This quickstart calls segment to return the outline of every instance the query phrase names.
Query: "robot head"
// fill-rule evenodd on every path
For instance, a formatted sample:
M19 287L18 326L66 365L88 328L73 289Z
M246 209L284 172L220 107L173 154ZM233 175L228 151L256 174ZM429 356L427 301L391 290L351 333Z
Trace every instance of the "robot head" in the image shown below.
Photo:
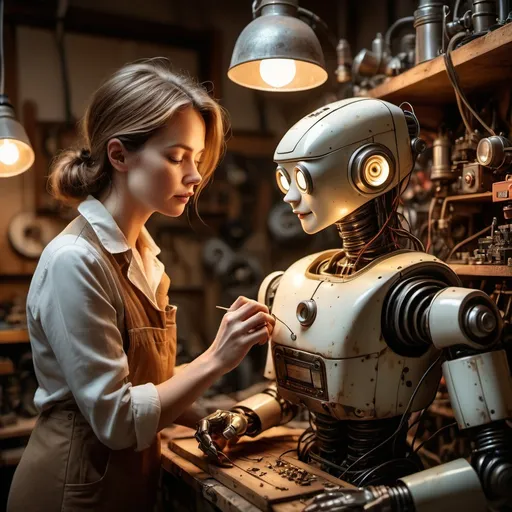
M284 199L298 216L306 233L314 234L344 218L366 203L397 186L413 169L413 153L421 151L422 140L416 138L420 128L414 114L384 101L368 98L354 98L331 103L304 117L285 134L275 152L274 159L277 164L276 175L278 186L285 195Z

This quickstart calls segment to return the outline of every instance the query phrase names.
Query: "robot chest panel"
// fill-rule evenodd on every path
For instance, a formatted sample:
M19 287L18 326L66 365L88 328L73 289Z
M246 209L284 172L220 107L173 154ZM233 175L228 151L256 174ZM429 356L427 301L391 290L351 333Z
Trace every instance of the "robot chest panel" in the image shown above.
M283 345L319 355L329 359L338 359L362 356L381 352L387 346L381 335L381 323L382 305L387 292L387 287L382 285L382 278L375 277L375 281L367 279L356 278L345 281L320 280L308 277L306 273L297 273L292 266L283 276L276 294L272 310L278 320L272 338L273 343Z

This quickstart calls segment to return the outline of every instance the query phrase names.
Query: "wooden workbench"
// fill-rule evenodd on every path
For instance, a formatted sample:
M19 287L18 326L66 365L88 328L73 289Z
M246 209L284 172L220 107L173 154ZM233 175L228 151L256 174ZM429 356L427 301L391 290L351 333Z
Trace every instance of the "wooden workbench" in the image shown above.
M277 503L270 503L266 506L257 506L253 503L261 503L261 497L251 497L252 503L241 494L247 494L247 488L235 493L236 483L230 484L230 480L221 469L201 460L202 469L168 447L171 441L175 446L192 444L191 437L193 437L194 431L185 427L173 427L162 432L162 466L165 471L180 480L204 499L212 504L223 512L241 511L246 512L256 512L262 510L269 510L277 512L301 512L311 500L312 496L297 498L284 499ZM276 453L296 447L296 438L300 432L296 429L287 429L287 427L279 427L266 432L267 441L272 438L276 440L275 445ZM321 482L334 485L351 486L317 469L308 468L316 474ZM301 462L294 460L295 454L282 458L299 466ZM284 440L287 433L290 440ZM251 457L256 456L253 450Z

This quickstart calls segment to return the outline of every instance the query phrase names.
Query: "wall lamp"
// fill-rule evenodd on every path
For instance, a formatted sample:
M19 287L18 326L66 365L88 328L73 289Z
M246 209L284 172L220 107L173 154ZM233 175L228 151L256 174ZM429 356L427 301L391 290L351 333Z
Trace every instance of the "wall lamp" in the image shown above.
M4 92L5 88L5 74L3 40L4 1L0 0L0 81L0 177L10 177L23 173L31 167L34 161L34 152L32 148L28 137L23 127L17 120L13 108Z

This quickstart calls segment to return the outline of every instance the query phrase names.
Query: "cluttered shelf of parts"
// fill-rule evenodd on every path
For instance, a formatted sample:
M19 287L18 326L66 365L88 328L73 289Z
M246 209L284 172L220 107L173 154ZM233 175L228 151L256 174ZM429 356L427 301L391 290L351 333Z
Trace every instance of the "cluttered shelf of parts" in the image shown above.
M4 330L0 329L0 344L26 343L29 342L29 337L27 329L6 329Z
M468 43L453 51L452 59L464 90L469 93L476 90L483 89L508 81L512 78L512 22ZM367 96L397 103L406 100L414 105L436 104L441 105L455 101L453 88L447 75L443 55L419 64L399 75L368 91ZM430 94L434 89L436 94Z

